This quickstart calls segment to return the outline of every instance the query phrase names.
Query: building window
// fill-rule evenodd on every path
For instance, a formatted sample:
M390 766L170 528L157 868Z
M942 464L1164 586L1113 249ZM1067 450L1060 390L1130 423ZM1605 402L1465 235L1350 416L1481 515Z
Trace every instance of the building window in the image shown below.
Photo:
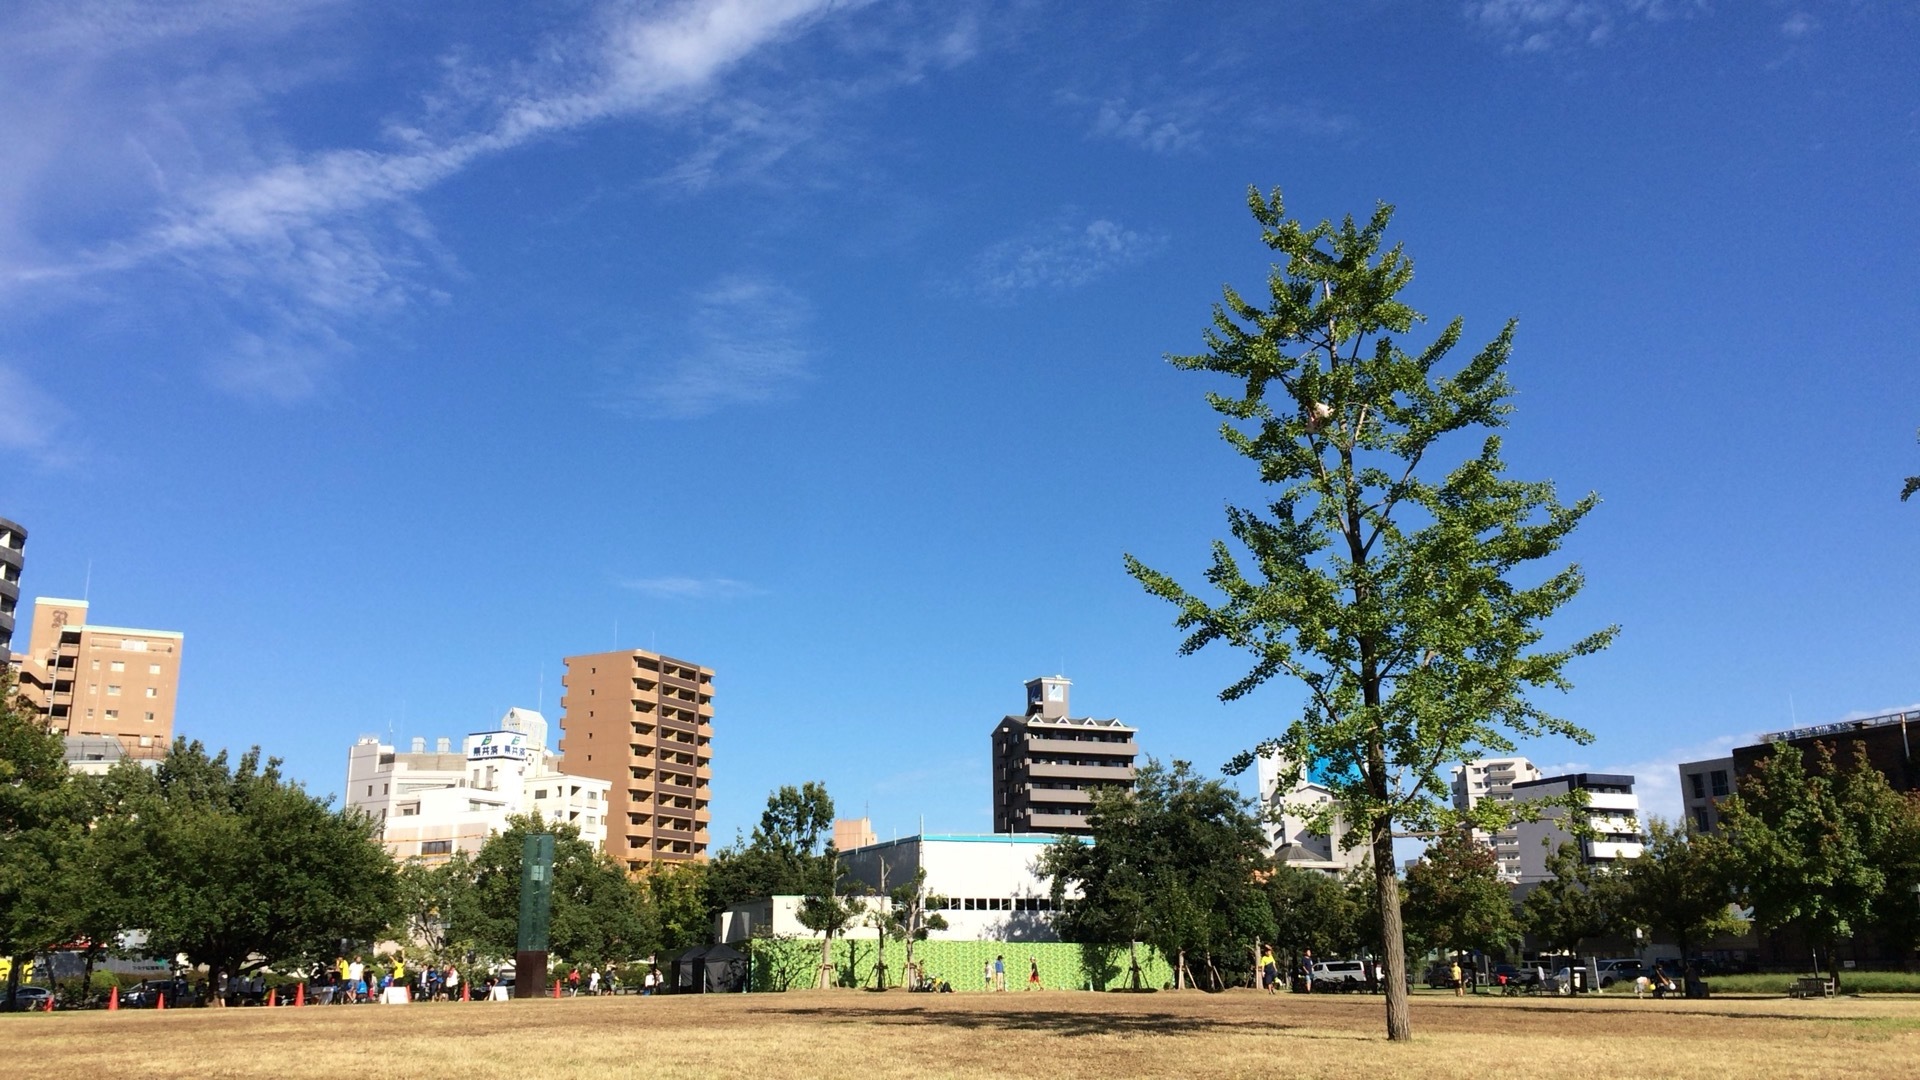
M434 840L421 842L420 852L421 856L436 855L446 855L451 853L452 844L451 840Z
M546 789L536 789L534 793L534 798L537 800L542 800L546 799L548 794Z
M146 711L143 716L144 721L150 723L155 721L155 713L150 711Z
M161 672L160 664L156 663L150 663L148 670L150 675L159 675Z
M107 696L119 696L121 693L121 687L117 684L109 684L107 687Z
M105 712L105 719L110 720L117 720L119 715L117 709L107 709Z
M157 689L152 687L145 688L145 696L150 699L157 697Z
M122 672L126 669L123 661L111 661L108 669L113 672Z
M1700 773L1688 774L1693 798L1705 798L1705 775Z
M131 651L144 652L148 650L148 643L144 641L137 641L129 639L122 642L122 651Z
M1725 770L1716 770L1711 773L1711 786L1712 794L1716 797L1726 797L1729 793L1728 776Z
M1710 816L1709 811L1703 807L1695 809L1695 817L1697 828L1702 832L1711 831Z

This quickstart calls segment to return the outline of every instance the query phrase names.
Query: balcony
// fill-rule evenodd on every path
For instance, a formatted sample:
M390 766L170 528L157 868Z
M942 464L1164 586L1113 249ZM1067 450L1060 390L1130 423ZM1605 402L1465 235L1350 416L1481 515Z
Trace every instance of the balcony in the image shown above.
M1622 842L1594 841L1588 843L1588 858L1596 860L1631 859L1640 857L1644 849L1640 842Z
M1637 796L1632 794L1588 792L1588 809L1595 811L1603 810L1637 812L1639 808Z
M1026 823L1030 831L1055 832L1085 832L1088 827L1086 819L1081 816L1043 813L1036 810L1027 818Z
M1132 765L1073 765L1053 763L1034 762L1027 765L1026 772L1030 779L1063 780L1097 783L1131 784L1136 773Z
M1132 741L1122 742L1102 742L1034 737L1026 740L1026 751L1031 754L1056 754L1080 757L1135 757L1138 753L1138 745Z

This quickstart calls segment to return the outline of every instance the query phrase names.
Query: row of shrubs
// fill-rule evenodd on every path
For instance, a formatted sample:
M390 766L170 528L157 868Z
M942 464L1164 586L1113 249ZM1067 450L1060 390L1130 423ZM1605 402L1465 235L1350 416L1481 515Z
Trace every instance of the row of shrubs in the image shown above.
M1920 973L1879 971L1845 971L1840 974L1840 991L1847 994L1920 993ZM1762 974L1720 975L1711 977L1707 980L1714 994L1734 993L1785 994L1796 978L1813 977L1810 971L1802 975Z

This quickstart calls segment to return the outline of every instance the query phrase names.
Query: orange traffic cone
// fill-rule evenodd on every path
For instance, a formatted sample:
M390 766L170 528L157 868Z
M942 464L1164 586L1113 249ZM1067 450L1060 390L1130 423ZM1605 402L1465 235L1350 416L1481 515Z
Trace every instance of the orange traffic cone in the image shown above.
M266 1003L268 1007L275 1007L277 1004L277 988L270 988Z
M470 984L463 982L461 985L461 1002L470 1002Z
M45 1007L45 1011L50 1012L54 1011L55 1005L55 1000L54 996L50 991Z
M109 989L110 991L107 1006L107 1011L118 1011L119 1007L119 999L117 984Z
M296 991L294 1003L295 1007L304 1007L305 1003L304 998L304 982L296 984Z
M553 986L553 998L557 1000L561 998L561 983L559 980L555 980Z
M155 994L155 1006L156 1010L164 1010L166 1007L166 996L164 992Z

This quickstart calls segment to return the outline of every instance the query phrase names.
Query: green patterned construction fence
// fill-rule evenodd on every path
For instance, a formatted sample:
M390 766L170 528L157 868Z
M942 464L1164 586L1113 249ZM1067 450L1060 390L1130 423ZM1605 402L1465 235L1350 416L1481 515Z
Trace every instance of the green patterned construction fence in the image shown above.
M1032 960L1038 963L1041 990L1119 990L1130 986L1128 947L1072 944L1068 943L930 940L916 943L914 960L928 978L944 981L956 992L985 992L999 988L990 984L991 966L996 957L1004 957L1004 990L1023 993L1029 986ZM818 939L756 939L741 949L751 958L751 991L763 992L813 988L821 955ZM834 940L831 953L835 986L869 988L877 985L876 970L881 944L870 935ZM1138 947L1142 987L1156 989L1171 985L1172 966L1144 943ZM889 940L884 943L887 987L897 987L905 981L905 943Z

